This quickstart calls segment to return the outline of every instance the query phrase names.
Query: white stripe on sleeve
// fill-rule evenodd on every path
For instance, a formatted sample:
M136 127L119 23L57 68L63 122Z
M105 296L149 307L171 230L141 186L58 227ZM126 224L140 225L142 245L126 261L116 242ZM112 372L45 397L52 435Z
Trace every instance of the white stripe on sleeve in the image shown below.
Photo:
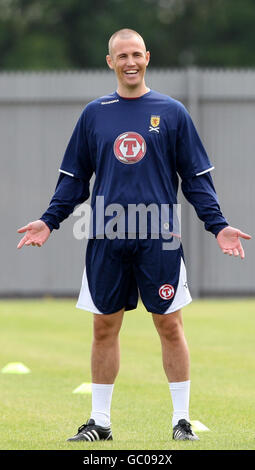
M74 177L74 174L71 173L63 170L61 169L59 169L59 172L63 173L72 177Z
M203 171L196 174L196 176L199 176L213 170L214 168L215 167L211 167Z

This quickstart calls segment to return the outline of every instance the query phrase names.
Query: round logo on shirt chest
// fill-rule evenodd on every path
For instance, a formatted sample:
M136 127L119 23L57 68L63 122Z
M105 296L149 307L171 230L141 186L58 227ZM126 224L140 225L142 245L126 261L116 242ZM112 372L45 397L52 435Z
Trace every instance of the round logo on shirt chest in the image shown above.
M146 150L146 143L143 137L139 134L135 132L125 132L118 136L115 140L113 149L116 157L119 161L125 164L133 164L138 162L145 156Z

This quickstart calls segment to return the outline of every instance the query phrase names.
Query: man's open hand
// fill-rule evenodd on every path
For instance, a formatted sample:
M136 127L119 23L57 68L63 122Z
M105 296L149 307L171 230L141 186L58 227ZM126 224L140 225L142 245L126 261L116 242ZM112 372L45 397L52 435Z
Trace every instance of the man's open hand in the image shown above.
M25 226L18 229L18 233L25 233L25 235L21 240L17 246L18 249L22 248L23 245L27 245L26 246L30 245L40 247L46 242L49 237L51 232L50 231L49 227L41 220L37 220L33 222L32 222Z
M217 237L217 241L221 249L224 254L232 255L236 256L236 257L240 255L241 259L244 259L245 255L240 239L241 238L248 240L251 239L251 236L243 232L238 229L228 226L223 229L218 233Z

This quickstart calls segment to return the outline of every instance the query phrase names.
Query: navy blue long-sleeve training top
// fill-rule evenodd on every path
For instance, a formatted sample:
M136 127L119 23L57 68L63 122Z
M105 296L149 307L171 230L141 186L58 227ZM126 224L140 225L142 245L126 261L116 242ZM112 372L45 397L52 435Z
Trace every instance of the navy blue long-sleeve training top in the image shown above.
M92 175L96 175L91 200L93 218L96 219L97 196L103 197L105 208L117 204L125 210L131 205L143 204L147 207L154 203L159 209L162 204L172 206L177 203L177 193L180 176L182 190L186 198L194 207L198 216L204 223L206 229L216 235L228 224L221 211L210 173L213 167L200 139L190 116L186 109L180 102L150 89L145 95L133 99L123 98L116 92L93 101L86 106L76 125L66 150L60 169L60 174L54 195L47 210L41 218L51 230L59 228L59 224L73 212L75 206L87 200L89 196L89 186ZM172 226L172 211L169 209L169 225ZM94 223L94 235L98 235L98 231ZM111 216L105 218L105 225Z

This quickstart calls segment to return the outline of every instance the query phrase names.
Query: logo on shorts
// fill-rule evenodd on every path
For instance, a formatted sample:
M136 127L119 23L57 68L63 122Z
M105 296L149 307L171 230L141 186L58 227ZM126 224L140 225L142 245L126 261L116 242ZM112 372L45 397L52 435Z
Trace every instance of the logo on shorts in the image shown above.
M135 132L125 132L117 137L114 143L114 148L113 146L114 153L117 159L123 163L128 164L133 164L138 162L145 156L146 150L146 143L143 137L139 134Z
M160 297L164 300L170 300L174 295L175 291L173 286L169 284L165 284L160 287L159 292Z

